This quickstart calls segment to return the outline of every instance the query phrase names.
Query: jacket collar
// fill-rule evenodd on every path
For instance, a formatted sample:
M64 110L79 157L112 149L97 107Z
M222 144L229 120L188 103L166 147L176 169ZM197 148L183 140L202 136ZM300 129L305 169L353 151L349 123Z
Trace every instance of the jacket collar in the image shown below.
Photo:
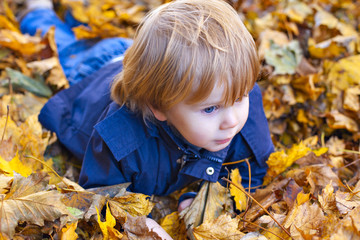
M222 163L227 155L228 150L230 145L229 144L226 148L216 152L211 152L205 149L203 149L194 145L190 143L173 127L169 125L168 125L166 121L161 122L157 121L158 126L166 132L169 137L173 140L181 151L183 151L186 158L195 159L205 158L212 161L220 163Z

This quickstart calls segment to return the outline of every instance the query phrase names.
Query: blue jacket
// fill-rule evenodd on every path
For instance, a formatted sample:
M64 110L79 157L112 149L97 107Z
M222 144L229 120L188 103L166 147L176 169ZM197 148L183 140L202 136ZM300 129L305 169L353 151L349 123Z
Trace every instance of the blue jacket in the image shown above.
M76 157L83 160L79 183L85 188L131 182L129 190L150 195L166 195L183 188L188 184L201 179L214 182L228 175L228 171L221 164L236 161L246 158L250 158L252 177L252 186L260 185L267 169L265 161L273 150L273 146L270 136L267 122L263 110L261 92L257 84L250 93L250 102L249 117L243 129L234 138L227 148L218 152L211 152L191 146L180 136L172 132L165 122L149 122L145 124L142 117L115 103L110 99L110 85L114 77L122 68L121 62L115 62L106 65L89 77L52 97L42 109L38 119L44 127L56 133L61 143L65 145ZM236 164L226 165L228 169L239 168L245 188L248 184L248 168L246 162Z

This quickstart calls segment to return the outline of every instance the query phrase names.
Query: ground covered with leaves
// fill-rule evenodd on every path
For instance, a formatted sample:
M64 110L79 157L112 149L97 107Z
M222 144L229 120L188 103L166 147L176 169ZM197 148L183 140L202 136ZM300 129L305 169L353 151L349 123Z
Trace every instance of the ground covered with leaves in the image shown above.
M52 28L45 37L22 35L14 15L21 7L21 0L5 0L0 2L0 142L0 239L161 239L145 226L145 217L150 213L174 239L234 239L360 239L360 155L359 148L360 130L360 44L359 40L360 4L356 1L325 0L291 1L270 0L229 1L239 13L247 27L257 42L263 65L261 77L258 82L262 90L265 110L276 151L267 161L269 168L263 187L250 194L241 185L241 177L238 171L231 171L226 188L217 183L205 183L191 206L180 213L176 212L176 202L180 192L166 198L126 192L126 185L121 185L85 190L76 183L79 167L76 163L56 141L56 136L43 129L37 119L37 114L48 98L69 85L60 66ZM119 36L132 38L136 26L147 11L163 3L159 0L107 0L91 1L86 7L77 1L63 0L54 2L58 14L62 17L66 10L71 10L75 18L89 25L76 27L74 31L78 38L107 37Z

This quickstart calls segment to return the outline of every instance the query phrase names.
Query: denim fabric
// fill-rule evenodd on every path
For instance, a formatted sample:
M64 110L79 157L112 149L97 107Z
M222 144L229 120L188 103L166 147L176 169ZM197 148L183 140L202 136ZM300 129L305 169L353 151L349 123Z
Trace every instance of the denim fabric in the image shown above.
M124 54L125 50L131 45L132 40L123 38L95 39L77 40L70 27L82 24L78 22L68 14L66 16L66 22L61 21L53 10L49 9L37 9L27 14L21 21L20 26L22 32L33 35L40 29L43 35L48 31L51 26L55 26L55 40L58 50L60 63L68 80L71 85L80 81L84 78L98 70L112 60Z

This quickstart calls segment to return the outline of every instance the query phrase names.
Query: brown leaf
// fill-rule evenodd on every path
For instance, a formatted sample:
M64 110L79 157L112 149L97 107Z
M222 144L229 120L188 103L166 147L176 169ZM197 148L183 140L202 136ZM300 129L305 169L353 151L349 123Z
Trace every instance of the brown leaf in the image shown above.
M238 230L238 226L239 218L231 218L231 216L227 214L223 214L213 220L208 220L193 230L194 235L197 240L218 239L225 239L234 240L239 239L246 235Z
M61 195L56 191L43 191L35 193L28 195L10 199L2 200L0 204L0 218L1 220L0 225L0 229L2 233L7 235L11 238L15 232L15 228L18 224L19 221L23 221L35 224L40 226L44 226L44 221L52 221L65 215L69 215L69 214L65 206L61 203L60 199Z
M216 182L216 183L205 182L198 193L191 205L183 210L180 214L180 217L183 218L187 228L193 228L198 226L202 223L207 220L209 221L215 219L222 214L226 206L230 206L230 200L229 195L226 188L222 187L220 183Z
M353 194L344 192L338 191L335 193L336 205L341 215L342 214L346 214L353 210L355 208L359 206L360 206L360 200L357 198L353 198Z
M146 218L145 216L133 217L130 215L128 215L127 220L123 227L126 234L129 240L142 240L155 239L162 240L162 238L158 236L158 234L150 230L149 229L146 224Z
M334 187L340 186L344 186L343 185L339 178L332 170L329 166L322 164L316 164L318 165L313 165L305 167L304 169L305 173L307 176L306 178L309 183L311 187L310 193L318 192L316 190L317 187L324 188L330 181Z
M80 210L85 212L89 209L91 205L93 200L94 194L89 192L84 191L80 192L76 191L73 191L65 193L61 196L63 196L61 200L66 206L75 208L80 209Z
M331 181L323 190L321 195L318 196L318 199L321 207L324 211L326 213L329 215L331 214L335 214L337 210L335 197L334 190L333 185L332 187Z
M5 199L14 199L27 196L28 195L35 194L33 193L44 191L48 189L49 177L49 175L45 173L34 173L30 175L30 176L26 178L18 174L14 175L14 179L9 192L6 196Z
M97 215L97 209L99 209L101 210L104 206L106 202L107 198L104 196L98 194L94 194L96 195L93 195L91 200L91 204L84 216L84 219L87 221L89 221L92 217Z
M309 235L315 237L317 232L322 232L320 231L324 224L326 220L326 218L320 208L316 203L312 204L308 201L303 204L299 206L296 204L288 215L284 223L284 228L290 228L290 232L292 237L296 239L302 239L302 234Z

